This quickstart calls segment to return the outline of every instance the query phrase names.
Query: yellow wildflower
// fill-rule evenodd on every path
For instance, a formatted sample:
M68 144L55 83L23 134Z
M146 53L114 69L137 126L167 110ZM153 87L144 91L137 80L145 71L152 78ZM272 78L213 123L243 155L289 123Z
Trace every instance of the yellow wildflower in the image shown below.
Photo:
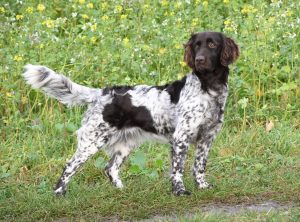
M95 8L94 7L93 3L88 3L87 6L87 8L91 9Z
M37 9L40 13L41 12L44 11L46 7L42 4L38 4Z
M107 9L108 4L106 3L108 2L105 2L101 4L101 8L104 10Z
M44 48L44 44L42 44L44 43L40 44L39 48L42 49Z
M80 4L84 4L85 2L85 0L78 0L79 5Z
M26 11L28 14L32 14L33 12L33 7L27 7Z
M162 6L166 6L170 3L166 0L162 0L161 3Z
M84 19L88 19L90 17L86 14L82 14L81 17Z
M229 31L233 31L232 25L232 21L228 19L224 21L224 26L225 24L224 30Z
M92 25L91 26L91 30L92 32L96 31L97 27L97 23L96 23Z
M14 57L14 61L17 61L18 62L23 60L23 57L20 55L15 55Z
M198 18L194 18L193 20L192 18L192 26L196 26L198 23Z
M125 47L129 47L130 46L129 39L127 37L123 39L123 44Z
M287 10L286 14L289 18L290 17L293 15L293 10L292 12L289 8L289 10Z
M180 18L179 17L176 21L176 25L177 27L181 27L182 25L182 19Z
M148 45L143 45L142 48L146 51L151 51L151 47Z
M25 17L23 15L16 15L16 20L21 20Z
M178 81L179 80L183 78L185 75L184 73L178 73L177 76ZM185 63L185 62L184 61L184 63Z
M4 7L0 7L0 13L5 13L5 8Z
M187 66L186 62L182 61L179 62L182 67L186 67Z
M176 43L175 46L176 49L181 49L182 47L182 45L178 43Z
M95 44L97 40L97 38L93 36L93 38L92 36L90 40L92 44Z
M229 0L223 0L224 5L225 4L229 4Z
M123 7L121 5L117 5L116 7L115 5L115 11L119 13L123 10Z
M108 20L109 17L106 15L102 16L101 18L103 21Z
M24 96L22 96L21 100L22 104L26 104L28 102L28 98Z
M225 25L224 29L225 31L234 32L232 31L237 32L237 26L234 22L229 19L228 19L224 21L224 25Z
M276 17L274 16L270 16L268 19L269 22L272 23L276 20Z
M257 11L256 7L255 9L252 5L246 5L242 8L241 13L244 14L255 13Z
M166 53L167 49L165 48L160 48L159 50L159 54L162 55Z
M8 97L12 97L12 93L8 92L6 92L6 96Z
M208 1L205 1L202 3L204 5L202 6L206 8L208 5Z
M281 54L280 53L279 51L275 51L273 55L273 57L277 57Z
M175 4L175 8L178 9L182 7L182 2L181 1L177 1Z
M126 14L122 14L121 17L121 19L125 19L129 16Z
M227 26L231 24L231 20L228 19L224 21L224 25Z
M45 20L42 24L47 26L46 27L50 28L54 28L55 22L54 24L54 20L49 19Z
M149 9L149 5L148 4L144 4L146 5L143 5L143 10L147 11Z

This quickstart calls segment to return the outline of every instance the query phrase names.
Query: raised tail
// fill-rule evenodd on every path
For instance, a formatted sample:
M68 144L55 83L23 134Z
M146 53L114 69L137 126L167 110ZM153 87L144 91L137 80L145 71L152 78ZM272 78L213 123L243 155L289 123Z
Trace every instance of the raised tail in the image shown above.
M90 88L77 84L73 82L69 79L63 75L55 73L54 71L44 66L41 66L29 64L25 66L25 71L23 75L27 83L34 88L40 89L44 91L48 96L52 97L69 106L76 105L82 105L90 103L96 101L100 91L98 89Z

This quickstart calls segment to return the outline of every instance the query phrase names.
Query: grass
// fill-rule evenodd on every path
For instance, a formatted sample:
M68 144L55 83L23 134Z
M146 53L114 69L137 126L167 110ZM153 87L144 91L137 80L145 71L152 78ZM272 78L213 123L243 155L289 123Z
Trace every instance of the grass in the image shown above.
M15 0L0 4L0 79L0 221L48 221L65 218L90 221L114 218L128 220L151 218L156 215L176 215L179 220L234 221L264 220L273 221L295 221L299 218L300 182L300 133L299 22L299 1L252 1L247 4L237 1L147 1L114 1L106 2L74 0L67 3L63 1L39 2L28 0L22 4ZM221 31L235 39L240 45L242 54L238 62L231 67L230 80L230 94L226 108L225 124L212 149L208 163L208 178L216 187L212 190L202 191L196 190L190 171L193 160L194 147L190 147L185 176L186 187L194 193L188 197L173 197L168 176L170 163L168 146L154 144L145 144L130 157L122 170L122 177L126 188L121 191L114 189L102 172L107 158L102 152L92 158L72 180L66 198L53 197L52 189L66 161L76 150L74 132L79 127L84 108L76 107L69 109L25 85L20 75L25 64L29 63L46 65L71 77L75 82L89 86L102 87L117 84L162 84L180 78L190 71L182 61L183 51L182 44L186 42L191 32L204 30ZM208 203L228 204L253 203L271 199L283 202L293 202L297 207L286 212L249 212L232 215L199 213L198 208ZM195 218L185 216L187 212L196 213Z
M53 141L63 141L64 135L44 135L43 131L35 133L35 138L30 140L31 146L38 150L42 150L42 154L38 152L34 158L25 160L13 176L8 176L1 185L1 200L3 204L1 208L2 218L7 221L22 220L34 221L39 220L48 220L55 218L94 218L118 217L122 219L147 218L157 214L162 215L176 212L178 214L203 206L207 203L217 203L232 204L260 202L266 200L276 200L282 202L294 202L299 204L300 195L299 188L300 184L299 137L295 128L283 124L269 133L265 132L262 126L234 134L228 127L224 128L211 153L208 168L209 180L216 185L215 189L206 191L196 190L190 171L193 149L191 148L186 169L186 187L194 193L190 197L178 197L171 195L170 184L168 177L168 169L159 172L157 177L152 177L143 172L136 174L130 172L131 160L124 166L122 177L127 187L122 191L116 190L108 181L103 172L94 166L99 156L92 160L76 175L71 183L69 192L65 198L57 198L53 196L52 187L59 175L64 163L64 158L59 158L60 154L45 154L51 150L56 150L57 146L72 147L73 141L66 141L62 144ZM159 152L163 156L168 156L169 151L167 147L151 145L147 145L142 149L145 153L147 169L155 170L154 163L155 153ZM164 158L164 167L168 168L169 164L168 158ZM9 167L17 162L13 159L6 163ZM66 157L72 153L72 149L64 151ZM16 143L16 147L28 146ZM38 146L47 147L43 149Z

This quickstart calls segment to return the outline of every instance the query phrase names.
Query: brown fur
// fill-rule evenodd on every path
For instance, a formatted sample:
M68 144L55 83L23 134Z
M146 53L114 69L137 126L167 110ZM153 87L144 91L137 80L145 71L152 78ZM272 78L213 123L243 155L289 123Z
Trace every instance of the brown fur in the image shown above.
M226 67L236 61L240 54L239 46L235 43L233 39L230 38L223 35L224 40L223 43L223 47L221 53L220 61L221 65L225 66ZM193 39L197 34L196 32L196 34L192 34L190 39L188 43L184 44L185 51L184 56L184 60L187 64L188 66L194 70L195 66L195 56L193 53L192 47Z
M221 58L220 58L222 66L227 66L233 63L239 57L239 53L240 54L238 45L234 42L231 38L225 37L224 42L223 49L221 53Z

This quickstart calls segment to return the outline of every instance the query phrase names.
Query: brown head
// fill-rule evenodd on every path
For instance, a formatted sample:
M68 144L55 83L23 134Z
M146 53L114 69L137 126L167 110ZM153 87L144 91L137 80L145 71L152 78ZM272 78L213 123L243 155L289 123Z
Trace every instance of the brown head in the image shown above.
M218 32L202 32L198 33L192 34L189 40L185 45L185 52L184 59L187 64L192 68L194 72L204 73L209 72L213 72L217 69L221 67L227 67L236 60L239 56L239 48L237 44L232 39L227 37L223 34Z

